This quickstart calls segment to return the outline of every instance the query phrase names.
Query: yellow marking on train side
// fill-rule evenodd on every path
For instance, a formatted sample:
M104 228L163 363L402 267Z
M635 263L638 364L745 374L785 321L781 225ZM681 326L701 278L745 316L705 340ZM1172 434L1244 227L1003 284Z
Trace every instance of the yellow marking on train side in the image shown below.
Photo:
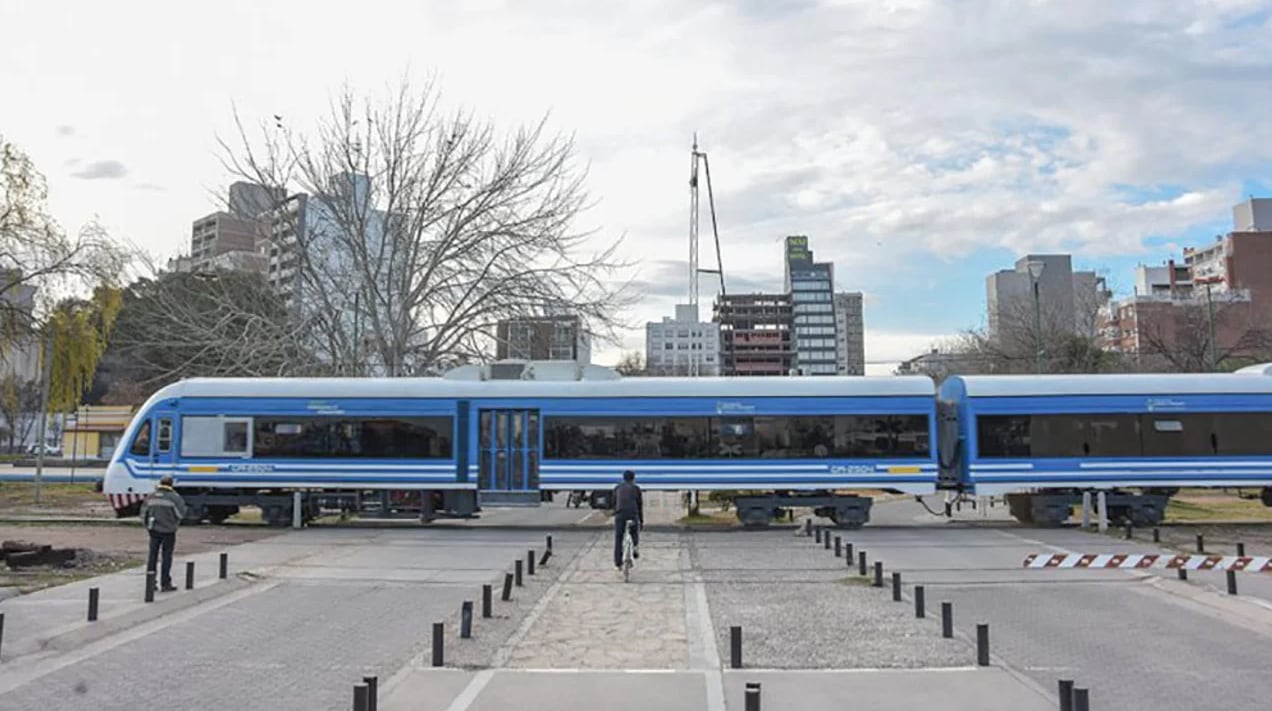
M189 473L214 473L219 471L219 467L206 465L193 465L188 468Z
M916 474L921 473L921 468L916 466L890 466L887 471L891 474Z

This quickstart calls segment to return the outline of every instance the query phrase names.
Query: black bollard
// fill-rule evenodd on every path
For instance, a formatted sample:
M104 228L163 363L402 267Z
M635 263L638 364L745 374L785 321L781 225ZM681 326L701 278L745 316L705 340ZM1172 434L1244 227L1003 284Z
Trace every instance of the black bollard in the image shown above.
M829 531L826 531L823 537L824 550L831 550L831 536Z
M492 618L492 602L493 588L491 584L487 584L482 586L482 618Z
M368 689L368 702L367 707L368 711L378 711L378 676L364 676L363 681L366 685Z
M444 667L444 623L437 622L433 624L432 633L432 663L433 667Z
M552 535L546 535L546 549L550 552L553 548L553 539Z
M730 643L731 659L730 664L731 668L736 669L742 668L742 627L733 625L730 629Z
M511 600L513 581L513 573L506 573L505 576L501 597L502 601L506 602Z
M951 602L941 602L942 622L942 637L948 639L953 638L953 611Z
M806 519L805 524L805 528L804 533L807 537L812 535L812 518Z
M1196 547L1198 553L1204 553L1204 538L1202 534L1196 534Z
M1160 532L1158 528L1154 526L1153 530L1152 539L1154 543L1160 543Z
M1246 557L1245 546L1243 542L1239 542L1236 544L1237 556L1240 557Z
M355 684L353 688L353 711L370 711L369 702L369 687L365 684Z
M552 549L546 549L540 558L538 565L541 567L546 565L553 553Z
M470 639L472 635L473 602L469 601L463 601L461 608L461 628L460 637L463 639Z
M867 560L867 554L865 550L858 552L858 559L859 575L863 576L867 575L867 569L868 565Z
M156 575L155 571L146 571L145 584L144 601L151 604L154 600L155 594Z
M815 542L820 544L822 540L822 530L820 526L815 529Z
M4 623L4 617L5 617L4 613L0 612L0 648L2 648L3 635Z
M842 538L839 536L835 536L834 543L835 541L835 553L836 557L842 557Z
M1072 711L1089 711L1089 691L1084 688L1073 688Z
M185 589L190 590L194 588L195 565L194 561L187 561L185 568Z
M1072 702L1074 682L1071 680L1059 680L1058 685L1059 707L1060 711L1072 711Z
M883 565L881 561L876 561L874 564L874 578L873 587L882 588L884 584L883 579Z
M914 592L915 612L916 618L925 618L925 590L924 586L918 585L914 587Z
M990 666L989 638L989 628L988 624L977 624L977 662L979 666Z
M852 566L854 557L855 557L853 544L851 542L847 542L845 545L844 557L846 558L848 567Z
M93 587L89 589L87 620L92 623L98 619L99 595L99 588Z
M1237 587L1236 572L1231 570L1226 571L1227 587L1227 591L1229 595L1238 595Z
M892 575L892 587L893 601L898 602L902 601L901 573L895 571Z
M219 579L226 579L228 575L228 553L221 553L219 557Z
M528 576L535 576L535 555L533 550L529 550L527 554L526 568Z
M1129 522L1125 524L1124 531L1124 536L1126 540L1133 540L1133 524Z
M747 682L745 688L745 711L761 711L761 687L760 683L752 682Z
M1178 579L1185 582L1188 578L1187 569L1181 567L1177 569L1177 573Z
M515 561L514 568L514 582L517 587L523 587L523 562L519 559Z

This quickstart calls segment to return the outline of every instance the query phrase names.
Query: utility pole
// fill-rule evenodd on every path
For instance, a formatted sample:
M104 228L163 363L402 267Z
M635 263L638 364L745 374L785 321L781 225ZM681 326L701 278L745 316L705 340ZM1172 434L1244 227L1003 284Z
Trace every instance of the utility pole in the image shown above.
M1210 371L1215 373L1218 369L1215 320L1211 287L1212 281L1208 279L1204 282L1206 290L1206 295L1208 319L1208 337L1209 341Z
M47 420L48 422L52 371L53 367L53 349L54 341L51 326L44 340L42 364L43 368L41 395L40 418L37 424L37 438L36 471L34 481L34 498L37 505L41 503L41 491L46 442Z

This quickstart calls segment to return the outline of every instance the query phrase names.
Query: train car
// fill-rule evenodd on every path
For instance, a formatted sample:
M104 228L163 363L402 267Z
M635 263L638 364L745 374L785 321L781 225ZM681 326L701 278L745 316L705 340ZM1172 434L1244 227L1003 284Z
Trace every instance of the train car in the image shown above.
M810 506L843 527L859 526L868 520L871 499L844 491L881 488L919 495L936 489L935 387L927 377L826 378L645 378L555 381L424 378L372 379L193 379L164 387L139 410L109 466L102 487L120 516L132 515L163 474L171 474L190 507L189 520L221 521L246 505L260 506L266 521L278 525L315 516L320 508L378 506L382 512L413 512L423 520L474 515L483 505L539 503L547 491L610 490L627 468L637 471L641 486L653 490L741 490L749 493L737 499L739 518L748 525L764 525L786 505Z
M989 496L1006 495L1012 514L1020 521L1059 524L1068 518L1084 492L1106 491L1109 518L1144 524L1160 523L1169 499L1181 487L1262 487L1264 503L1272 506L1272 404L1272 380L1252 370L1243 374L953 376L942 384L938 400L942 488Z

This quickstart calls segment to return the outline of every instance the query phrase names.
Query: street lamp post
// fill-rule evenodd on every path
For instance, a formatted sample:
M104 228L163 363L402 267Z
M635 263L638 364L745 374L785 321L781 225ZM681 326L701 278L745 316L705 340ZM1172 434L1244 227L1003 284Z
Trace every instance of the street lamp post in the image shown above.
M1212 277L1201 280L1196 280L1205 285L1207 311L1208 319L1209 370L1214 373L1218 368L1215 320L1211 286L1217 280Z
M1044 350L1043 346L1040 289L1040 279L1046 264L1041 261L1029 261L1027 267L1031 279L1034 301L1034 320L1036 355L1036 372L1040 375L1044 370Z

